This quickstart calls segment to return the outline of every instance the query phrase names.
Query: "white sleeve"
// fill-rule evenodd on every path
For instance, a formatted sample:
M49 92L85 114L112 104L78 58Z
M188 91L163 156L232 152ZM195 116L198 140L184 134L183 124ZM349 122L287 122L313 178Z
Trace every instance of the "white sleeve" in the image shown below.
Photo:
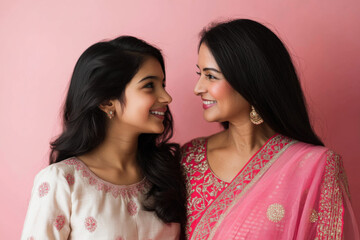
M69 223L71 211L71 197L70 188L64 172L55 164L43 169L35 178L30 201L21 238L22 240L59 239L68 239L70 232L70 225Z

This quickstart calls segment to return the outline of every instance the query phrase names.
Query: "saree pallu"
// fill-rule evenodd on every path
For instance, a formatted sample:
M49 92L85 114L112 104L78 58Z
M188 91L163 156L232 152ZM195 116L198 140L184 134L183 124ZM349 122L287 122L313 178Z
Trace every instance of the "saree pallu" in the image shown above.
M348 187L341 159L338 155L324 147L310 145L292 140L278 134L270 140L253 157L236 177L216 197L204 210L195 226L193 226L189 235L190 239L317 239L359 239L358 229L349 199Z

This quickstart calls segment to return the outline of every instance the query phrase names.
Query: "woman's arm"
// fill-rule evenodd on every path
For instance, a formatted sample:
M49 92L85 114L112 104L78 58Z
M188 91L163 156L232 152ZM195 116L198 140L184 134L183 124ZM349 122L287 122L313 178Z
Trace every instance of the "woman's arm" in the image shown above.
M349 199L349 195L347 179L343 166L342 160L340 156L330 150L326 154L327 158L325 168L324 177L321 188L319 207L319 220L316 231L317 239L359 239L359 234L355 218Z

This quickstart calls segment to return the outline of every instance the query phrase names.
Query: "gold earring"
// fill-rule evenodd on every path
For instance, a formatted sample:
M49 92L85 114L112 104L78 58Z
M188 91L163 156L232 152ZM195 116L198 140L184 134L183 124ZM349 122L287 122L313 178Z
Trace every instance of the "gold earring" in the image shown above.
M253 106L251 106L251 110L252 109L250 113L250 120L253 124L258 125L262 124L264 122L260 115L258 114Z
M109 119L112 119L113 117L113 111L109 111L108 114Z

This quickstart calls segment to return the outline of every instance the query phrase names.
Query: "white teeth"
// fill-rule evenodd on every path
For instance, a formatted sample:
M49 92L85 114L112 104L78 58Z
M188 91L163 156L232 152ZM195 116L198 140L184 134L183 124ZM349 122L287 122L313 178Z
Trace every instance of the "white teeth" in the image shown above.
M150 111L151 114L161 115L164 116L165 114L165 112L154 111Z
M204 104L208 105L216 103L216 101L203 101Z

